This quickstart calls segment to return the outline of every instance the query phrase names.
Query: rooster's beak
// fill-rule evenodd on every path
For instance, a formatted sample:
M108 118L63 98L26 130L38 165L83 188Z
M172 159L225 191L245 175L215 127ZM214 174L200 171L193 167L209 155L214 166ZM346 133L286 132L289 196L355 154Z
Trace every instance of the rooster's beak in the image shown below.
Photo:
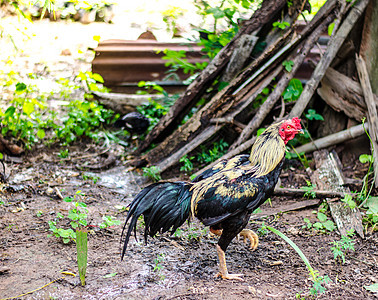
M304 134L304 130L302 129L301 128L298 132L298 133L303 134Z

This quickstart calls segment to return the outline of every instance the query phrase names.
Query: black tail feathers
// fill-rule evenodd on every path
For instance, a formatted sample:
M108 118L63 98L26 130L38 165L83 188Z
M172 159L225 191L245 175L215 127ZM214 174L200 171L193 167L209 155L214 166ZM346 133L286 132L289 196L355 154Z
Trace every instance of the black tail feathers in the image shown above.
M131 219L126 235L121 256L121 261L125 254L130 237L133 230L136 238L136 227L138 218L142 215L144 216L145 226L144 238L147 243L147 236L153 237L159 232L163 233L169 231L172 233L188 219L190 214L190 205L191 194L190 190L191 184L184 182L162 182L149 185L138 194L129 206L129 210L122 232L122 238L123 238L127 223Z

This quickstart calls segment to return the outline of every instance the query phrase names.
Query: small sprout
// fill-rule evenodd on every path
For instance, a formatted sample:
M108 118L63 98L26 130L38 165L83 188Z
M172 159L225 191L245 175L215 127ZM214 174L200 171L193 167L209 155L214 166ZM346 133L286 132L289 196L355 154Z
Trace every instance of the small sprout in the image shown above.
M281 22L277 21L273 23L272 26L276 28L278 28L282 30L283 30L291 25L289 24L291 23L285 22Z
M341 260L343 264L344 262L345 264L345 256L348 251L355 251L354 247L355 243L355 240L353 239L352 238L354 234L353 230L349 231L348 230L347 236L343 235L340 240L341 241L333 241L330 243L334 246L330 248L332 249L331 250L334 255L335 262L336 261Z
M143 170L143 176L147 177L151 179L156 182L160 180L161 180L160 169L156 166L151 166L149 167L145 167L141 170Z
M108 228L118 225L120 225L120 221L118 220L113 216L104 216L101 218L105 221L101 223L100 222L99 226L101 229Z
M324 121L324 118L313 109L309 109L307 114L305 114L306 118L309 120L317 120Z
M287 61L285 61L281 64L286 68L284 69L288 72L292 72L291 71L294 65L294 62L291 60Z
M304 193L304 197L310 198L310 197L314 199L315 197L316 199L316 192L314 192L314 190L316 187L316 185L311 183L310 181L306 180L307 187L301 187L302 190L307 191Z

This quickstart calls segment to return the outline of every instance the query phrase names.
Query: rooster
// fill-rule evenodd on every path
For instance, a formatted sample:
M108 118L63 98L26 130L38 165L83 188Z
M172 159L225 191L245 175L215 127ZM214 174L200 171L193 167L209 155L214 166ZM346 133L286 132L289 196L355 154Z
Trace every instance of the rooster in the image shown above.
M239 155L229 160L223 160L212 168L202 173L191 182L158 182L145 187L130 204L128 213L122 233L123 238L127 223L131 219L125 238L121 258L123 260L132 231L136 234L137 219L143 214L145 223L144 237L146 244L148 236L154 237L158 232L164 233L168 231L172 234L187 220L195 216L206 226L210 226L210 231L220 237L216 246L219 262L220 271L216 276L225 279L233 279L242 280L242 274L230 274L227 269L225 255L228 245L238 234L249 241L251 250L256 250L258 243L258 236L251 230L245 229L252 212L270 197L278 180L283 164L287 142L295 137L296 133L303 133L299 118L294 118L273 124L266 129L256 140L249 155Z

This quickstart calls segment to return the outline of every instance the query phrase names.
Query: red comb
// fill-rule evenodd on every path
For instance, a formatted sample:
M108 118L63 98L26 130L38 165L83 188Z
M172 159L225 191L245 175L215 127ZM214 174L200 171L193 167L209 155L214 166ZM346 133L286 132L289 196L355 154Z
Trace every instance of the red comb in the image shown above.
M297 117L293 117L295 118L292 118L292 121L299 130L301 127L301 123L300 125L301 120Z

